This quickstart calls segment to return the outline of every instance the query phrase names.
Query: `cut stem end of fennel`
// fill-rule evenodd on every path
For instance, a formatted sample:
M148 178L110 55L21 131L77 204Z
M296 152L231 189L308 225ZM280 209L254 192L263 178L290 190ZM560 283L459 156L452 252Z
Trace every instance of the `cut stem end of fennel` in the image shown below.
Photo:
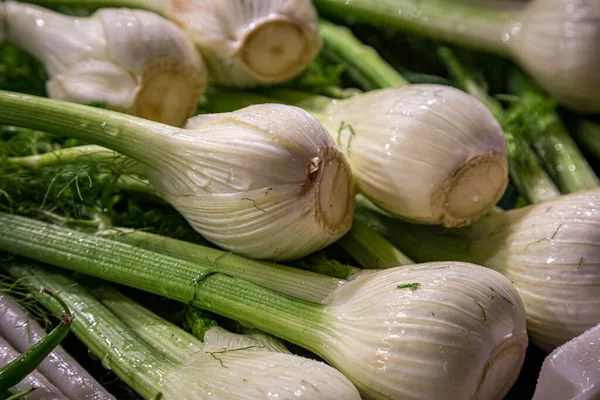
M196 109L198 99L206 87L206 77L195 68L184 65L178 61L165 58L150 63L144 67L138 92L135 99L133 114L146 119L175 126L182 126L189 117L193 115Z
M254 27L244 38L238 54L243 65L255 76L266 82L279 82L298 74L313 57L310 51L311 45L301 26L287 18L281 17L276 19L267 19Z
M456 171L449 184L438 189L431 198L432 215L436 215L445 227L456 227L468 225L475 220L484 215L498 202L506 189L508 182L508 167L506 155L502 153L491 152L473 158Z
M503 399L510 389L518 377L525 358L525 351L528 345L528 338L526 333L522 333L513 336L501 343L491 354L483 373L481 382L474 398L479 399L493 399L491 398Z
M317 163L316 170L309 169L308 181L312 183L313 181L317 182L315 189L316 193L315 200L316 219L328 233L336 235L347 232L350 228L352 224L354 205L354 189L350 167L343 154L334 148L327 148L324 152L322 160L314 159Z

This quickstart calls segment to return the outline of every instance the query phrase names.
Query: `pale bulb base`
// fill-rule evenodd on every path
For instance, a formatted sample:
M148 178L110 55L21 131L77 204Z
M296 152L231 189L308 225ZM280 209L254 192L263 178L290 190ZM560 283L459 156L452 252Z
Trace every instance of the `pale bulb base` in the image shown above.
M503 342L492 352L488 361L484 368L477 390L471 399L475 400L488 400L503 399L510 389L518 377L525 358L525 353L528 343L527 333L523 332L514 336Z
M490 152L471 159L455 172L450 182L446 185L438 189L432 197L431 203L432 213L445 227L458 227L468 225L491 210L501 198L508 184L508 166L506 154L502 153Z
M307 31L302 26L287 18L279 17L266 19L262 23L257 23L255 27L246 34L237 53L241 62L250 73L264 82L279 82L291 78L301 72L313 59L320 47L318 32L314 31Z
M325 231L332 235L338 235L346 232L351 228L354 211L354 199L355 193L353 179L350 166L344 155L337 148L329 147L309 166L309 173L306 187L316 184L314 189L315 197L315 213L317 222L322 225Z
M178 61L167 59L162 59L145 66L140 78L140 83L134 105L133 114L142 118L178 127L182 126L188 118L194 114L200 96L206 88L207 82L206 75L195 68L183 65Z

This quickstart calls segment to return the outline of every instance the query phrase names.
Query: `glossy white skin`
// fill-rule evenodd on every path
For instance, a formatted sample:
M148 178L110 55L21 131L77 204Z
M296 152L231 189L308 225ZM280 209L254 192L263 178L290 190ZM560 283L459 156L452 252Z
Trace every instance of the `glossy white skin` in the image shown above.
M337 141L352 166L358 189L377 205L395 217L424 224L441 224L439 212L432 207L432 198L439 188L449 183L456 171L472 158L492 152L506 154L506 142L500 125L485 106L472 96L453 88L439 85L410 85L400 88L375 90L337 102L318 115L319 119L325 124L332 135L337 136Z
M189 73L194 74L203 90L207 80L207 73L203 62L190 39L173 23L151 12L125 9L101 9L88 18L77 18L63 15L41 7L8 0L5 4L7 27L7 40L24 49L44 62L50 79L46 84L49 97L84 104L96 101L106 102L109 108L133 114L135 101L147 68L155 63L168 60L189 68Z
M349 165L325 129L309 114L297 107L270 104L252 106L230 113L203 115L190 119L185 129L161 132L138 144L140 152L147 151L144 161L148 168L147 176L159 195L175 207L199 233L211 242L236 253L259 259L289 260L305 256L334 242L350 229L354 206L354 190ZM329 210L340 223L331 226L324 222L319 210ZM337 173L339 185L321 184L322 177ZM310 170L316 159L319 163L316 175L311 177Z
M572 399L583 400L594 400L600 398L600 324L599 324L554 350L545 360L541 370L533 400L568 400Z
M240 349L209 345L164 376L162 393L165 398L182 400L203 398L226 399L244 399L253 400L263 398L320 400L354 399L360 400L361 398L357 390L348 379L338 371L324 363L289 354L266 351L259 348Z
M366 398L389 399L501 399L516 378L523 362L527 340L524 308L517 291L506 278L495 271L472 264L456 262L439 262L400 267L379 271L366 271L334 292L327 300L326 319L331 322L329 329L323 332L322 354L326 354L328 360L353 381ZM503 361L485 375L485 385L480 386L492 354L498 346L513 344ZM397 286L415 283L421 284L414 290ZM485 310L485 320L481 307Z
M527 3L523 10L513 15L513 20L503 39L519 63L534 76L548 92L566 106L580 112L595 113L600 112L600 100L598 94L600 90L600 25L600 3L596 0L535 0Z
M559 197L555 200L488 217L475 226L471 236L481 238L481 249L474 248L473 254L476 261L500 272L510 279L518 289L527 310L527 326L532 342L549 352L600 322L600 232L600 188Z
M238 87L249 87L261 84L280 82L291 78L304 70L320 50L320 37L318 32L316 12L310 0L196 0L192 1L178 0L171 0L166 14L187 32L204 56L213 79L220 84ZM307 51L302 59L298 61L295 70L283 78L274 78L259 76L246 67L240 58L240 51L248 34L265 21L279 20L292 22L300 29L307 44Z

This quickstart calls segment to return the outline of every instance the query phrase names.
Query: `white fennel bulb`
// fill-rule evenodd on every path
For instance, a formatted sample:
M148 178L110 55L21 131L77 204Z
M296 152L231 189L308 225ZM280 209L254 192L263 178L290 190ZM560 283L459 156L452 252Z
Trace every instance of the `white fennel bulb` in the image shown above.
M535 0L525 4L522 10L511 15L510 25L503 40L523 67L535 77L552 96L560 100L562 104L581 112L595 113L600 111L600 101L597 94L600 89L600 52L597 47L600 40L600 3L596 0Z
M231 251L256 258L287 260L299 258L331 244L350 229L353 214L354 192L350 167L323 127L306 112L296 107L268 104L251 106L231 113L203 115L190 119L183 130L178 131L155 149L159 154L148 168L147 176L159 195L171 204L208 240Z
M207 85L207 72L203 61L190 39L173 23L158 15L147 11L125 9L101 9L88 18L70 17L36 6L7 0L5 7L7 41L19 46L44 62L49 78L46 86L49 97L84 104L103 101L111 109L136 115L148 119L180 126L195 112L198 99Z
M293 399L328 400L341 399L360 399L359 393L349 380L340 372L324 363L289 354L265 351L248 346L240 348L227 348L205 345L202 350L171 370L166 372L163 378L161 392L169 399L195 399L202 398L231 399L253 399L264 398Z
M523 361L528 341L526 332L524 308L518 293L508 280L497 272L472 264L452 262L442 262L408 266L379 271L366 271L331 294L326 301L326 318L332 322L322 334L323 342L320 346L328 351L326 359L349 377L366 398L393 399L501 399L516 380Z
M182 27L192 39L206 59L213 80L221 84L240 87L255 86L259 84L280 82L289 79L303 71L319 52L321 43L317 25L317 15L310 0L196 0L192 1L170 0L165 2L163 13Z
M439 85L411 85L400 88L376 90L336 102L315 114L335 138L352 166L358 189L373 202L395 217L420 223L453 226L466 225L488 212L502 196L508 183L508 171L506 153L506 142L500 125L484 105L473 97L459 90Z
M0 122L37 129L73 137L106 147L137 160L136 171L143 172L158 194L178 210L191 226L208 240L225 249L254 258L280 260L289 260L303 257L336 241L350 229L354 210L354 182L349 164L323 126L312 116L300 108L277 104L254 105L229 113L199 115L189 120L184 129L170 126L111 111L25 95L0 92Z
M599 324L554 350L545 360L542 367L534 395L533 400L594 400L600 398L600 324Z
M360 399L359 393L349 380L337 370L322 362L311 360L291 354L279 340L262 333L256 333L249 335L234 334L219 327L212 327L205 333L202 349L188 357L172 371L166 373L164 382L165 392L175 398L179 398L181 387L177 382L186 382L187 389L196 393L196 397L251 399L262 398L266 392L271 398L292 399L314 399L331 400L340 398L349 399Z
M370 212L361 207L359 214L360 219L395 243L412 258L419 261L456 260L472 262L492 268L504 275L512 281L522 297L527 313L527 325L531 341L546 351L550 351L594 326L600 322L600 207L600 188L560 197L540 204L488 215L467 228L446 231L399 223L376 213Z

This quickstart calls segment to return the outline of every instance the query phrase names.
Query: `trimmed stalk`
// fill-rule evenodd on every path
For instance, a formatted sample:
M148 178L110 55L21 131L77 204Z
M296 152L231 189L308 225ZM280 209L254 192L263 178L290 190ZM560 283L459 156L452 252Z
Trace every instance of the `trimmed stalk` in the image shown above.
M477 83L449 48L440 48L438 54L457 83L469 93L484 103L492 113L500 122L504 129L507 142L507 152L510 177L520 193L531 203L536 203L545 201L560 195L559 190L544 169L535 153L519 132L522 127L507 120L506 112L499 101L489 95L483 86Z
M590 120L582 119L578 121L575 134L588 151L592 153L596 158L600 159L600 124Z
M400 87L409 83L392 67L380 57L376 50L371 47L364 44L357 39L348 28L336 25L325 20L320 20L319 25L319 29L323 42L323 51L330 57L347 68L347 72L354 81L358 83L363 90L371 90L388 87Z
M372 398L401 397L439 398L445 394L455 398L502 398L516 378L523 360L527 341L523 306L517 293L508 280L492 270L466 263L433 263L368 272L347 283L332 293L326 305L314 304L264 289L259 286L156 253L18 216L0 214L0 248L66 268L131 286L182 301L253 326L304 347L323 357L353 381L364 396ZM414 359L427 360L422 368L414 369ZM386 344L384 359L380 352L382 342ZM439 351L444 351L445 358L440 359Z
M188 121L185 130L109 111L69 103L6 92L0 95L0 122L71 136L107 147L136 159L146 168L148 179L158 194L178 210L194 228L208 240L226 249L255 258L289 260L302 257L331 244L350 229L354 204L354 188L350 166L331 138L317 120L298 108L272 104L250 106L231 113L198 116Z
M153 13L139 10L115 9L101 9L88 18L71 17L40 7L8 0L4 5L7 36L6 40L29 52L44 63L49 77L46 86L49 97L84 104L95 102L105 103L109 108L159 122L180 126L195 112L198 99L207 86L208 76L205 65L190 39L173 23Z
M216 272L221 272L307 301L322 302L331 292L345 281L278 264L248 259L232 253L150 233L122 228L110 228L98 233L103 237L176 258L188 261Z
M600 67L600 53L595 50L600 39L600 31L597 27L600 14L600 4L595 0L584 0L576 2L569 0L535 0L517 5L512 0L498 1L489 6L478 3L449 0L380 0L376 2L368 0L315 0L316 7L325 15L331 15L354 21L365 22L381 27L410 31L436 39L513 58L539 82L553 96L563 104L577 111L591 113L600 112L600 101L597 94L600 90L600 76L596 73Z
M572 138L555 110L555 108L536 86L521 73L516 71L511 78L510 87L520 98L520 104L514 106L517 113L521 112L520 107L524 107L524 113L535 121L533 129L524 131L545 164L546 168L557 184L562 193L571 193L582 190L593 189L599 186L599 180Z

